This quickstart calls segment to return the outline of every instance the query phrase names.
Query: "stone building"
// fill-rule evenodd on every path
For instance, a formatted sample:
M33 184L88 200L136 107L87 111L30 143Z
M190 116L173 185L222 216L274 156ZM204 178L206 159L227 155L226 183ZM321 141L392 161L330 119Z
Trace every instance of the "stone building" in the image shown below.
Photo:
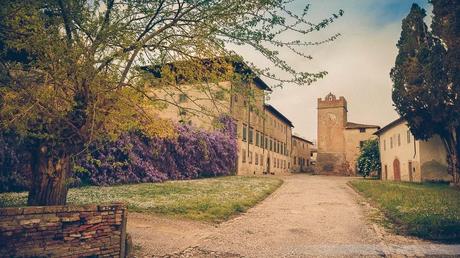
M301 137L296 135L292 135L292 143L291 162L292 166L291 168L291 172L310 172L311 162L311 154L313 143Z
M225 79L211 83L207 83L203 81L203 85L182 83L174 88L169 88L167 92L153 89L152 93L172 104L165 106L157 115L162 118L170 119L176 122L185 123L204 129L211 130L215 128L215 118L222 114L230 114L237 124L238 154L237 175L280 174L288 173L290 168L291 135L293 126L292 122L274 107L265 103L267 93L271 91L270 87L257 76L252 76L247 80L234 81ZM230 63L234 73L253 73L247 67L241 68L245 64L239 63ZM213 59L208 62L217 62L218 59ZM154 73L158 77L162 75Z
M342 96L338 98L331 93L326 96L324 100L320 98L318 100L318 135L317 158L317 173L323 174L344 175L356 175L356 160L359 154L360 147L364 141L375 138L374 134L380 127L375 125L360 124L349 122L347 116L347 100Z
M432 181L451 181L452 177L447 171L446 150L439 136L435 136L427 141L416 140L411 133L405 119L399 118L374 133L379 137L380 156L382 167L382 171L381 176L382 180L407 181L413 182Z

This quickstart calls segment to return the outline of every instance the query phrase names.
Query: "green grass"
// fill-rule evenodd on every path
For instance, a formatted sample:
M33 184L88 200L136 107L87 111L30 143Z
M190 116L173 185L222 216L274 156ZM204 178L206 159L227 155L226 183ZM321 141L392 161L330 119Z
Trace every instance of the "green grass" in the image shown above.
M127 204L129 211L150 213L206 221L219 222L227 219L231 216L245 211L268 196L282 184L282 180L274 178L262 177L229 176L216 178L184 181L170 181L162 183L149 183L104 187L95 187L95 186L71 189L68 195L68 204L106 203L120 201ZM13 206L22 206L26 204L27 193L6 193L0 194L0 207Z
M352 186L360 192L379 208L394 225L397 232L432 240L460 242L460 191L452 188L445 184L423 184L368 180L355 180L351 182Z

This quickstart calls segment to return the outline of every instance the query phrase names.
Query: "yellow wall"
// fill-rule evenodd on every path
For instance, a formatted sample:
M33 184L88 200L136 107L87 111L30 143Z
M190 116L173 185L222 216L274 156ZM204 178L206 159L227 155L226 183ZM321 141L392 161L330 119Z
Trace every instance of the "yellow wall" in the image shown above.
M446 151L439 136L436 136L427 141L415 141L413 136L410 132L406 122L403 121L398 124L385 131L379 136L380 148L380 154L382 166L382 180L394 180L394 173L393 164L396 158L400 163L401 181L410 181L409 166L409 162L412 162L412 181L418 182L425 181L449 181L453 179L447 173ZM400 145L397 138L400 137ZM410 142L408 140L409 136Z
M356 129L347 129L343 132L345 132L345 136L346 150L345 148L346 155L346 159L350 165L350 169L355 170L356 168L356 163L360 153L360 142L368 140L377 138L377 136L373 135L377 130L377 128L364 128L365 132L361 132L359 128Z

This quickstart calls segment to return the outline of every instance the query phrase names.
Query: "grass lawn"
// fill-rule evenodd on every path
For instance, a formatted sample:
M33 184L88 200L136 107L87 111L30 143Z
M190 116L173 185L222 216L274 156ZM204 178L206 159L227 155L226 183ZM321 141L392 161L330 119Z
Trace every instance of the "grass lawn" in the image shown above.
M130 211L160 214L198 220L217 222L227 219L232 215L243 212L268 196L282 184L282 180L276 178L262 177L229 176L216 178L184 181L169 181L162 183L149 183L104 187L98 187L94 186L71 189L68 195L68 204L75 204L104 203L119 201L126 203ZM0 194L0 207L13 206L22 206L26 204L27 193L6 193Z
M424 184L408 183L373 180L355 180L351 182L352 186L360 192L374 204L380 208L387 217L395 226L396 231L399 233L412 235L427 239L460 242L460 191L451 188L447 185L443 184Z

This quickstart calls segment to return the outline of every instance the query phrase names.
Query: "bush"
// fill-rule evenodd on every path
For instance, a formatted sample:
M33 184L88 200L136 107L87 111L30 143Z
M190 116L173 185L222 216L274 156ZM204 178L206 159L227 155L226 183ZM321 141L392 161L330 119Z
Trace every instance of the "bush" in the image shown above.
M237 156L236 126L232 119L223 117L218 120L221 125L218 130L210 132L185 125L177 125L177 137L171 138L150 137L139 131L123 133L117 140L100 140L90 145L85 153L74 160L74 178L70 186L93 185L110 185L149 182L159 182L171 179L175 180L228 175L235 173ZM30 178L23 175L22 171L19 167L29 163L24 159L1 158L2 152L16 158L20 149L19 145L6 147L2 144L0 148L0 167L7 167L7 174L0 174L2 185L12 185L16 189L4 188L0 189L2 191L17 190L15 185L21 185L23 191L29 183L23 178ZM14 161L12 166L10 160Z
M25 149L20 147L21 146L19 137L15 134L11 132L0 132L0 192L22 191L27 189L30 183L31 173L29 162L23 162L31 159L30 158L28 153Z
M380 170L381 166L380 160L379 145L378 139L372 139L364 142L364 143L360 149L360 155L357 160L357 168L359 173L364 177L370 176L373 172L378 174Z

